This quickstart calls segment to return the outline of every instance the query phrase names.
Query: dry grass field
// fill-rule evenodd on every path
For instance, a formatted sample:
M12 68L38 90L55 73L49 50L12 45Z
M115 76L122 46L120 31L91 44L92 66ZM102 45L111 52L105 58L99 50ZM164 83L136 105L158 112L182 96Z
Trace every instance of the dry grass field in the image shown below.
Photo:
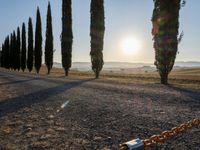
M102 71L100 78L102 79L111 80L124 83L138 83L142 84L153 83L160 83L160 78L157 71L148 72L142 71L143 72L139 71L133 72L135 71L130 71L130 73L123 73L123 71L115 72L117 73L110 71ZM183 87L187 87L191 88L200 89L200 68L179 68L181 69L176 69L171 72L169 76L169 84L174 84ZM91 71L82 71L72 70L71 72L70 70L69 78L93 78L94 76L93 72ZM51 72L50 76L55 77L64 77L64 73L63 69L57 68L53 68ZM41 69L40 74L42 75L46 75L47 69L43 66Z

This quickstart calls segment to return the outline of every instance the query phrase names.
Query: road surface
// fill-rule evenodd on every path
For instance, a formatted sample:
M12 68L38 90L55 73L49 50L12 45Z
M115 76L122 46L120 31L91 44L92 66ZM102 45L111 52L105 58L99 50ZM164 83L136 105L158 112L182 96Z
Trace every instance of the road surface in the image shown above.
M144 139L185 122L200 116L200 91L174 86L165 86L158 84L142 84L124 83L103 79L96 80L91 78L77 79L70 77L70 78L46 76L8 71L0 68L0 149L26 149L30 150L53 149L106 149L118 149L120 143L136 138ZM158 145L155 149L200 149L200 127L196 127L163 143Z

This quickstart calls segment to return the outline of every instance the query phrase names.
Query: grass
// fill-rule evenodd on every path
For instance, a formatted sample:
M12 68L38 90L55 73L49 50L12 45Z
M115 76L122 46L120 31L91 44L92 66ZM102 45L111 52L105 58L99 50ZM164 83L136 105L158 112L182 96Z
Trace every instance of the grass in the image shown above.
M103 71L101 72L100 81L101 79L105 80L118 82L123 83L127 83L146 84L156 84L160 83L160 78L157 71L147 72L135 72L131 71L128 73L123 73L123 71L116 72L108 71ZM187 69L181 68L183 69L177 69L172 71L169 76L169 83L175 86L192 88L196 89L200 89L200 68L185 68ZM95 74L91 71L83 71L71 70L68 78L76 79L89 78L93 78ZM59 68L53 68L51 71L50 77L65 77L64 72L64 70ZM40 72L41 75L45 75L47 74L47 70L45 66L42 66ZM32 71L33 74L36 71ZM27 69L26 72L28 72Z

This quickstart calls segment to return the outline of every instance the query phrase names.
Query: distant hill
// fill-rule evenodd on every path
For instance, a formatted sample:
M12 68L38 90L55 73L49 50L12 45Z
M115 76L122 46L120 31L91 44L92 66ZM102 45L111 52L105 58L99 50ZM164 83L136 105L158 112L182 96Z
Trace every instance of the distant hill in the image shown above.
M115 70L130 69L134 69L138 68L140 69L155 70L155 67L153 63L138 63L120 62L106 62L105 61L103 70ZM179 61L175 63L175 68L196 68L200 67L200 62L194 61L189 61L185 62L183 61ZM91 70L91 63L89 62L73 62L72 65L72 69L75 70L86 71ZM62 67L61 63L55 62L54 63L54 67L58 68L62 68Z
M179 61L175 63L175 66L184 67L200 67L200 62L196 61L187 61L185 62L183 61Z

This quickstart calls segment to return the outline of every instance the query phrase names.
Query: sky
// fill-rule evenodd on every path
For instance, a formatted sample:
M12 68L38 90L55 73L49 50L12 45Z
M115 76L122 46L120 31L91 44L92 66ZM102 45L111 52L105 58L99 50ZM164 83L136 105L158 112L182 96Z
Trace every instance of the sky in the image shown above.
M103 52L104 54L104 61L133 62L154 63L154 52L151 31L152 26L151 21L153 6L153 0L105 0L105 23L106 31L105 29L104 48ZM0 45L4 40L4 38L15 30L25 22L27 28L29 16L33 19L34 30L37 5L40 9L42 21L43 41L43 49L44 49L47 8L48 0L0 0ZM184 36L182 41L179 46L179 53L176 60L179 61L200 61L200 14L199 16L200 8L200 0L187 0L185 7L182 8L180 12L180 32L184 31ZM73 30L74 39L72 57L73 62L90 62L90 10L90 0L72 0ZM61 62L61 47L60 43L62 6L62 0L50 0L52 12L54 43L54 49L56 50L54 54L54 62ZM122 45L129 37L131 37L138 41L137 52L130 53L126 53Z

